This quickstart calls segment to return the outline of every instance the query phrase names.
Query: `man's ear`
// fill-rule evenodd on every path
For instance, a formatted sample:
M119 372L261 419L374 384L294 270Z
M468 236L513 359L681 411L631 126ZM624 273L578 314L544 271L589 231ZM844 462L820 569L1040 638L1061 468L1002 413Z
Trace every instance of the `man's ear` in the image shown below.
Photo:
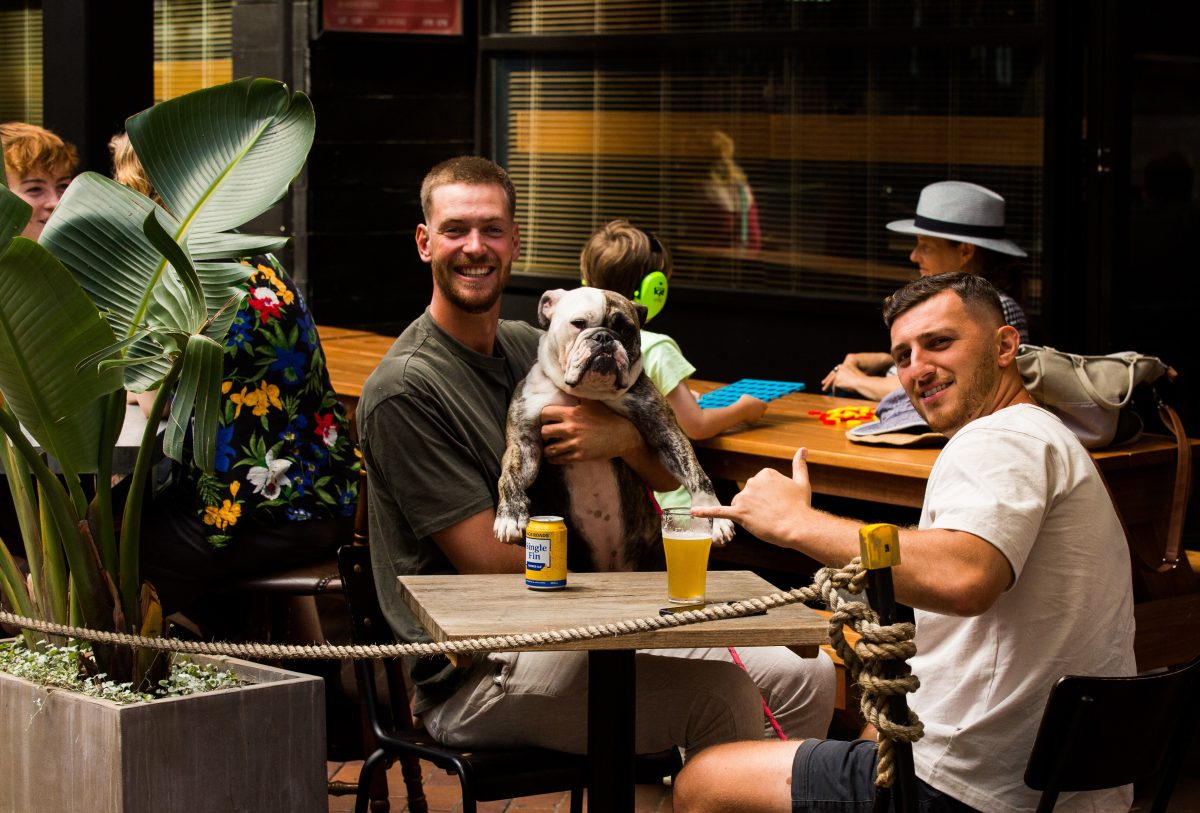
M538 312L539 325L544 329L548 328L557 303L566 292L564 289L554 289L544 293L539 301Z
M416 226L415 240L419 256L424 263L431 263L432 257L429 246L430 238L430 233L426 224L422 223Z
M645 306L638 303L633 303L634 310L637 314L639 327L644 327L647 320L648 308Z
M966 270L972 262L976 254L977 247L973 244L965 242L959 243L960 263L960 269Z
M1017 329L1009 325L1005 325L997 329L996 336L999 366L1003 368L1012 364L1016 357L1021 341L1020 335Z
M521 244L519 224L515 222L513 224L513 249L512 260L515 261L520 258L520 250Z

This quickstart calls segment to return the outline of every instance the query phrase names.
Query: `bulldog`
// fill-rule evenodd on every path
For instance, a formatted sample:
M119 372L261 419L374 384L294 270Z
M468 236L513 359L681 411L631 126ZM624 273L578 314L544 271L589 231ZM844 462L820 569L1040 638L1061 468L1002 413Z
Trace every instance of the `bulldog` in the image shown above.
M700 467L691 444L678 425L670 407L643 370L639 334L647 309L613 292L585 288L547 291L539 302L539 323L546 331L539 343L537 362L515 390L508 412L494 533L504 543L523 543L530 510L527 491L539 474L542 460L540 412L549 404L576 405L580 399L596 399L633 422L664 467L688 489L694 505L718 505L711 482ZM571 533L567 560L574 571L607 571L661 568L663 559L658 513L646 486L621 459L555 465L564 486L565 517ZM735 535L732 521L716 518L713 528L714 543L723 545Z

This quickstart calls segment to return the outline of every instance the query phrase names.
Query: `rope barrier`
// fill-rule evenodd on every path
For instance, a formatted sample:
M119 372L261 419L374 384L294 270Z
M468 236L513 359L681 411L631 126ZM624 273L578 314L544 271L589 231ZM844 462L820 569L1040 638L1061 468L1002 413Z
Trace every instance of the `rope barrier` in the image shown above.
M789 604L820 600L830 608L829 632L831 644L862 691L861 708L864 718L880 732L876 785L889 788L893 778L892 742L896 741L915 742L923 735L923 725L911 710L907 721L891 720L887 708L888 696L916 691L920 681L908 671L907 661L915 652L913 623L882 626L875 611L863 602L843 599L841 591L857 595L863 591L867 572L857 556L843 569L821 568L809 586L663 616L655 615L592 626L484 637L436 643L376 645L270 645L258 643L210 642L150 637L64 625L0 611L0 623L47 634L103 643L195 655L230 656L251 659L373 659L444 654L513 651L603 637L614 637L749 615ZM884 678L883 665L892 660L904 662L901 677ZM845 639L844 628L848 625L861 636L853 646Z

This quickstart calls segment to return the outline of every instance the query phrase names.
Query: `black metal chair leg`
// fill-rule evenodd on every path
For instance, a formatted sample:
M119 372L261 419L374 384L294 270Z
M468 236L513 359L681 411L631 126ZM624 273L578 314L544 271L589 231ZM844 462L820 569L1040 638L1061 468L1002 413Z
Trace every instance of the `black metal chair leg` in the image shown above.
M360 772L356 797L355 813L368 813L372 785L371 780L375 771L387 758L386 751L380 749L371 754L364 762Z

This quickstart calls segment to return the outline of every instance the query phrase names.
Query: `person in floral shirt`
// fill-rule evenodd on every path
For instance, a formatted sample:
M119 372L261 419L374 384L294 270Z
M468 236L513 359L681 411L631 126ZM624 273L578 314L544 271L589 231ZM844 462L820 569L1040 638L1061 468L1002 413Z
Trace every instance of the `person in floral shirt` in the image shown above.
M348 419L331 386L315 325L300 293L275 257L268 255L240 260L252 270L243 284L247 294L227 333L214 474L208 475L191 465L175 465L173 482L148 506L141 533L142 577L154 586L167 613L189 607L215 582L283 569L319 560L352 538L361 456L350 437ZM125 133L110 139L115 180L164 205L147 177ZM145 393L136 397L148 413L154 393Z
M174 483L155 500L142 532L143 576L155 586L168 612L186 607L214 581L293 566L321 558L350 538L358 490L359 453L350 437L348 419L331 386L315 326L298 290L273 255L241 261L255 269L245 282L247 294L227 336L214 474L209 475L192 466L177 466Z

